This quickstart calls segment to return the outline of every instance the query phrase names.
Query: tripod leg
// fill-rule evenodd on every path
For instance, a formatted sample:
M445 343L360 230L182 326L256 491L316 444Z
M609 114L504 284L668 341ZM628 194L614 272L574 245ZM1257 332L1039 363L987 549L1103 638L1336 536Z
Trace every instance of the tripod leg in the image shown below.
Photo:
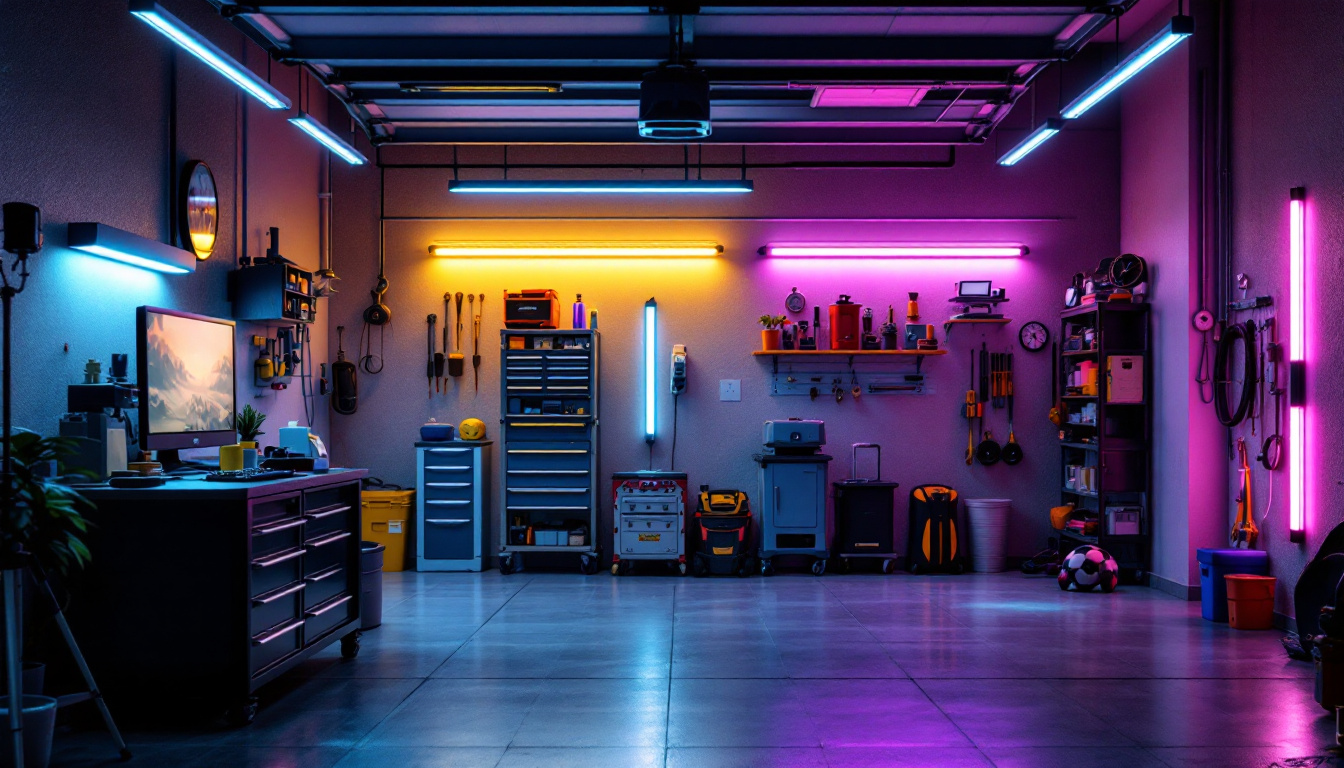
M45 572L40 566L33 564L33 570L40 597L47 601L59 629L84 680L89 688L88 697L94 701L122 759L130 759L131 753L114 720L71 630L58 601L52 591Z
M0 597L4 603L5 649L5 660L8 679L8 727L14 768L23 768L21 664L19 658L19 630L18 585L22 571L7 569L0 573Z

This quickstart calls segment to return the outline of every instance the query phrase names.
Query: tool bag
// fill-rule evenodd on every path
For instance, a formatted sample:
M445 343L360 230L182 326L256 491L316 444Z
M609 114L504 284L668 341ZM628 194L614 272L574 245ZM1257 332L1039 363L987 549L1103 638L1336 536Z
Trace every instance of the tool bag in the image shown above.
M698 514L709 516L743 515L749 513L749 501L746 493L738 490L705 490L700 493L698 510Z
M961 538L957 520L957 492L948 486L936 485L923 485L912 489L910 497L908 551L906 559L907 570L912 573L961 573L964 569L961 556Z

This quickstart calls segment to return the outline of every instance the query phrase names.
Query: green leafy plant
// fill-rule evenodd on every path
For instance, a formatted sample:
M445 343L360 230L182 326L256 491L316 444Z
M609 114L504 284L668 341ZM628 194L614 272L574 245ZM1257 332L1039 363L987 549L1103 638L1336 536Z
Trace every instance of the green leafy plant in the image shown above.
M781 327L788 321L785 315L771 315L768 314L760 316L759 322L765 330L773 330Z
M242 442L255 442L258 436L265 433L260 429L267 417L255 409L250 404L245 406L242 411L235 414L235 427Z
M11 440L13 473L10 483L13 503L9 513L0 520L0 553L5 568L23 565L15 556L21 552L29 553L44 567L61 576L83 567L91 558L84 540L90 526L86 516L94 510L94 504L74 489L54 482L39 474L39 469L56 464L60 475L62 460L77 451L76 441L70 438L44 437L29 430L14 430Z

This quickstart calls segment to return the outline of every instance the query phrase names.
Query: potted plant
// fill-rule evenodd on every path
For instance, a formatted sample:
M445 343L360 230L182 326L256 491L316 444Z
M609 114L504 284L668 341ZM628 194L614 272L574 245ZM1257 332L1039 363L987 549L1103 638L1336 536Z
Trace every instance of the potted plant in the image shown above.
M773 315L768 314L760 316L759 321L763 328L761 332L763 351L776 351L780 349L782 332L781 328L787 318L783 315Z
M61 461L77 449L75 441L69 438L43 437L27 430L15 430L10 441L12 470L9 482L10 504L0 506L0 565L7 583L19 579L26 568L34 563L60 579L87 563L91 554L83 540L90 526L85 516L94 509L92 503L77 491L48 479L40 470L53 467L62 475ZM25 766L45 766L50 753L55 721L55 699L26 693L22 700Z
M243 410L235 414L235 428L238 434L241 447L245 449L258 449L257 440L258 436L265 433L260 429L267 417L249 404L245 406Z

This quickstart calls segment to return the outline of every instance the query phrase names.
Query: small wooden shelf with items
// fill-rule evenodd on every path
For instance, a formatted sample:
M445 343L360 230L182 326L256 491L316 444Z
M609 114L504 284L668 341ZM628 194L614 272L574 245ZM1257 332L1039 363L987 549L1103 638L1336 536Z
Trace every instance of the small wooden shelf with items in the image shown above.
M1149 570L1153 516L1151 501L1152 362L1149 305L1111 302L1070 309L1061 313L1060 338L1062 347L1053 373L1065 413L1060 428L1062 503L1076 505L1071 520L1085 520L1085 529L1068 528L1058 531L1062 553L1088 543L1108 551L1120 566L1123 581L1140 582Z

